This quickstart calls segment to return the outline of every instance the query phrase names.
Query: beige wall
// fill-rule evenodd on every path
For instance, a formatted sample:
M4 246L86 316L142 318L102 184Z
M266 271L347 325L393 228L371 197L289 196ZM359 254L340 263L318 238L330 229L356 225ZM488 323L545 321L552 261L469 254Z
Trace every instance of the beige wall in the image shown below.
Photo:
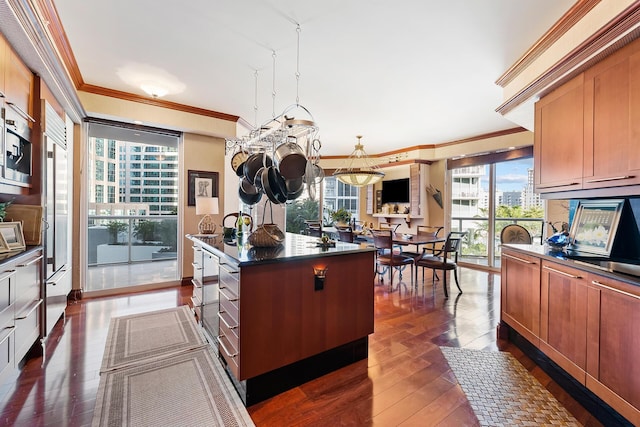
M225 153L224 148L226 143L223 139L189 133L185 133L183 137L181 154L183 169L181 180L182 195L181 204L183 208L183 220L178 229L181 236L192 233L197 233L197 226L202 217L195 214L195 206L187 206L188 200L187 183L188 177L188 170L219 172L218 179L219 215L213 215L216 225L221 226L224 213L228 211L225 207ZM183 237L184 246L182 260L182 277L191 277L193 273L191 264L193 260L193 253L190 241Z

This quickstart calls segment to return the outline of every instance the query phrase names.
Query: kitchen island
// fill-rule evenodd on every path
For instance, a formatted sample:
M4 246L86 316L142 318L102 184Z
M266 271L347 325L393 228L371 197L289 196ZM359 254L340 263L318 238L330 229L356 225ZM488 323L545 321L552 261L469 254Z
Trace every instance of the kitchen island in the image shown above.
M225 240L220 236L213 237L188 235L194 246L194 295L204 295L199 299L194 296L194 306L208 338L219 352L219 356L244 402L248 406L368 356L368 335L373 333L374 304L373 297L374 265L374 248L337 241L333 247L318 246L318 238L287 233L284 243L276 248L260 248L249 246L246 234L239 239ZM324 276L318 270L326 270Z

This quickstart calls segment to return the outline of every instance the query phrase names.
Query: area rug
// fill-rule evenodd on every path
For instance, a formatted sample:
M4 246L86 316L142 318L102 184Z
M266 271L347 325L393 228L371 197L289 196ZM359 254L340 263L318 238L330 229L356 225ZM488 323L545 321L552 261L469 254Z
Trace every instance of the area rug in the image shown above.
M149 426L253 426L253 423L229 379L209 346L157 360L118 369L102 374L98 391L92 427Z
M566 426L577 426L581 425L510 353L473 350L447 347L440 347L462 389L482 426L537 426L541 425Z
M101 367L101 373L155 359L203 347L207 345L188 306L184 305L176 308L118 317L111 319L108 333L106 346Z

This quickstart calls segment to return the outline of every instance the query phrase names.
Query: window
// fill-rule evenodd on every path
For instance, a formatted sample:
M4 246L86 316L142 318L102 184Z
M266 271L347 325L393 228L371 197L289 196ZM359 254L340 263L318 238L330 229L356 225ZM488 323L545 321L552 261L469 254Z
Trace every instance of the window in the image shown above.
M96 185L95 188L95 202L98 203L104 203L104 186L102 185Z
M96 160L95 163L95 179L98 181L104 181L104 161L102 160Z
M104 157L104 141L101 139L96 139L95 142L95 152L96 156L103 157Z
M116 194L114 186L108 186L108 198L107 202L110 203L115 203L116 201L115 194Z
M115 182L115 164L113 163L108 163L108 182Z
M111 159L116 159L116 141L112 140L109 140L108 143L108 158Z

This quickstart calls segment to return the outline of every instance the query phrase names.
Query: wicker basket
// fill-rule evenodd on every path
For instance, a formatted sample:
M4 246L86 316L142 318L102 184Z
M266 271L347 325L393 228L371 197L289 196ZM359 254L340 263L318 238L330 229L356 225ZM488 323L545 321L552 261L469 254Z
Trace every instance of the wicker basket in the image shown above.
M263 212L263 223L255 228L257 229L250 234L248 240L251 245L257 247L275 247L283 243L285 239L285 235L280 229L277 224L273 223L273 215L271 203L268 203L271 213L271 223L264 223L267 203L265 204Z

